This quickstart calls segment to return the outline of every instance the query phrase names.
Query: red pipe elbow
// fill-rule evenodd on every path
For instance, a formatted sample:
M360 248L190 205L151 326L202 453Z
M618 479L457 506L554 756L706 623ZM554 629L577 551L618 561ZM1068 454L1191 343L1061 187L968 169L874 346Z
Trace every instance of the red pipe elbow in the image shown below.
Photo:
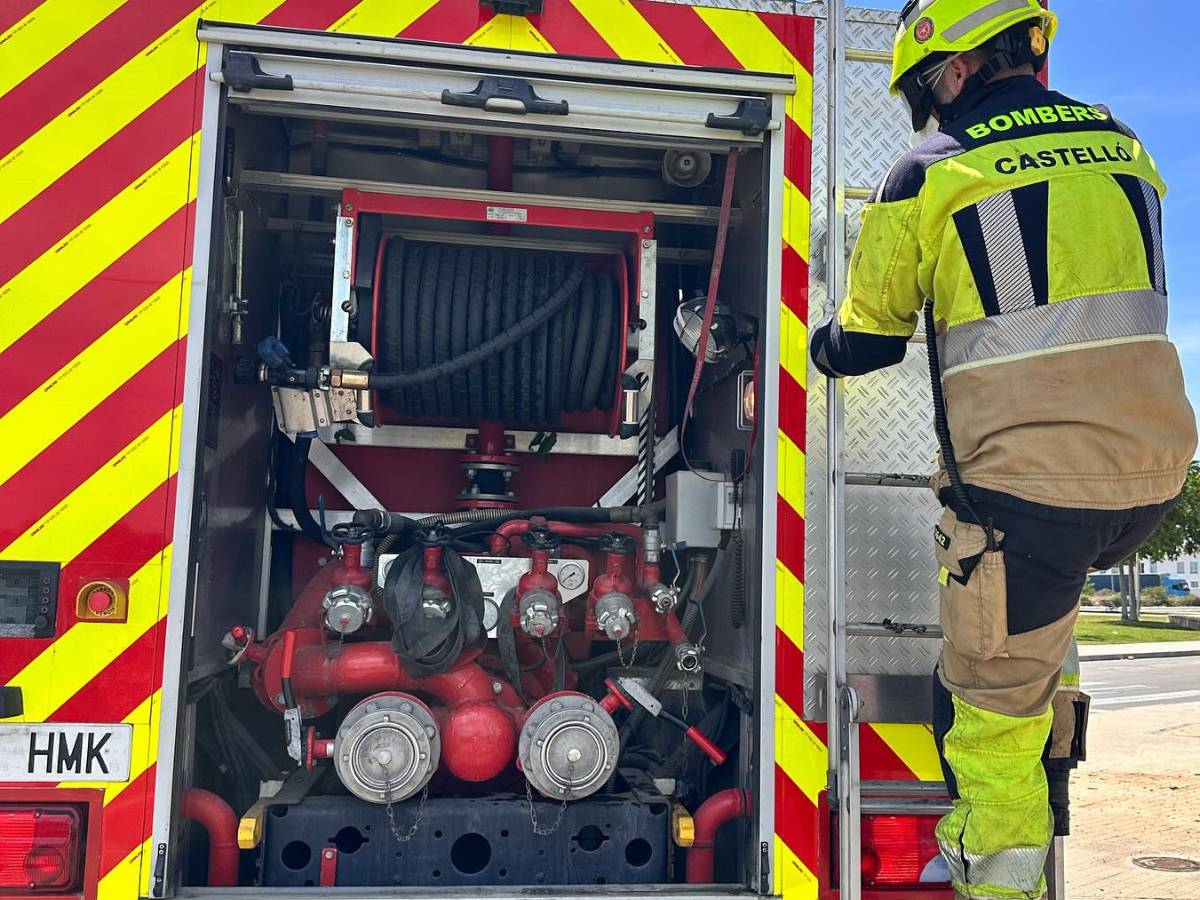
M182 793L179 811L183 818L196 822L207 831L209 842L208 887L234 887L238 884L239 850L237 843L237 819L231 807L217 795L199 788L189 788Z
M512 763L516 755L518 731L518 718L523 718L523 712L516 713L502 709L493 702L475 701L461 705L439 717L441 732L441 763L451 774L464 781L478 783L487 782L503 774Z
M524 706L513 688L502 680L494 678L472 660L446 673L417 678L404 671L389 642L373 641L345 645L335 656L328 656L324 645L311 643L296 650L293 677L293 686L298 698L320 698L332 695L369 694L387 690L426 692L451 709L472 701L483 700L518 709ZM277 672L272 659L268 664L267 685L274 692Z
M702 803L694 815L694 842L687 852L686 867L686 881L690 884L709 884L713 882L715 838L720 827L731 819L749 817L752 811L752 798L750 792L741 788L730 788L714 794Z

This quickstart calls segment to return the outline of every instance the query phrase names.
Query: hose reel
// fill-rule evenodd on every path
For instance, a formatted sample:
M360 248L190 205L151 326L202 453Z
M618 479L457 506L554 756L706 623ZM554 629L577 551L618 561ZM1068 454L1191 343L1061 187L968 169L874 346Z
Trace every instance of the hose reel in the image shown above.
M381 401L405 416L478 420L488 419L537 427L554 426L562 413L610 409L616 400L618 373L623 369L627 302L623 260L615 273L604 261L585 265L582 256L562 252L409 240L395 234L380 241L380 278L376 288L376 369L387 372L410 372L445 364L448 374L421 384L380 391ZM550 303L559 308L531 332L464 368L451 365L489 340L518 326Z

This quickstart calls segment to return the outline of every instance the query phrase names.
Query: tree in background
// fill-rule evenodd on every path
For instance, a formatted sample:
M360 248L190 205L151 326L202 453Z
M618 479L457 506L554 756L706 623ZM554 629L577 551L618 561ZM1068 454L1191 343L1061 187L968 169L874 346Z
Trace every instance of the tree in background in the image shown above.
M1129 583L1133 586L1139 558L1160 561L1184 555L1200 553L1200 462L1192 461L1179 501L1165 517L1158 527L1136 553L1121 563L1121 569L1129 568ZM1128 622L1136 622L1140 613L1136 587L1123 592L1128 602L1123 602L1122 619Z
M1138 551L1138 556L1158 561L1183 555L1200 553L1200 462L1194 461L1190 467L1179 502L1166 516L1159 526Z

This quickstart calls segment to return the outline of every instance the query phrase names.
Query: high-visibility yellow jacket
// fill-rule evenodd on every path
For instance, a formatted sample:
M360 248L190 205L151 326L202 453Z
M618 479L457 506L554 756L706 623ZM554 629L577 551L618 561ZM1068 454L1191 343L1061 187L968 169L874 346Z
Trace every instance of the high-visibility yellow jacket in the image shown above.
M901 361L927 297L934 303L950 432L962 477L974 494L1035 506L1048 515L1076 517L1070 510L1127 510L1158 506L1176 497L1196 448L1196 427L1175 348L1167 339L1167 285L1163 258L1161 202L1166 186L1136 135L1104 110L1047 90L1034 77L1018 76L987 84L966 113L899 159L863 215L862 230L850 265L848 294L836 320L815 330L812 345L814 363L828 376L863 374Z

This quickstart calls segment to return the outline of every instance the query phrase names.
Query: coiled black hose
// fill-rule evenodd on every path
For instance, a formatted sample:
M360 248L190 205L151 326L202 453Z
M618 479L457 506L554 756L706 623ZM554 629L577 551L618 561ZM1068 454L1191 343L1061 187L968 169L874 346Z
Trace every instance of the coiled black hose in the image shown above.
M589 271L577 256L550 252L408 241L393 235L385 248L377 371L368 376L370 387L381 390L384 403L411 415L477 420L494 419L508 423L553 424L562 412L610 408L615 396L616 369L621 347L621 296L611 275Z
M730 550L733 556L732 564L733 568L729 610L731 626L735 629L740 629L746 624L747 606L747 601L744 539L741 532L737 531L732 536Z

